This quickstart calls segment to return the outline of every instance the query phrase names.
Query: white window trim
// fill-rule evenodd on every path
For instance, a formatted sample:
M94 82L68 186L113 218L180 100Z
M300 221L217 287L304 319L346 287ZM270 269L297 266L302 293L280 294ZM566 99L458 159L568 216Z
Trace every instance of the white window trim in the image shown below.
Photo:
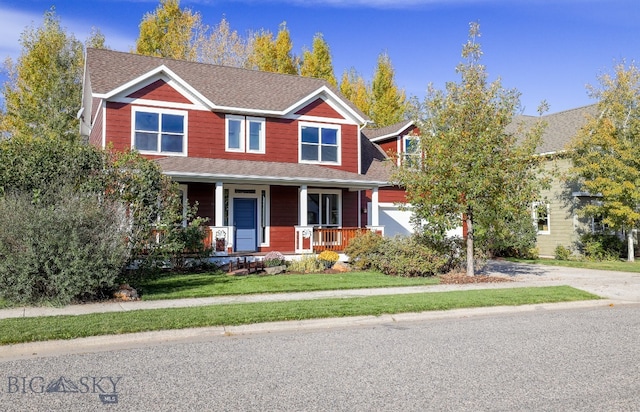
M266 118L235 115L226 115L225 120L225 151L230 152L244 153L265 154L266 152ZM240 148L233 148L229 147L229 120L241 121L240 136ZM250 129L249 124L253 122L261 123L259 150L249 150L249 141L250 137L249 133Z
M264 154L266 150L266 119L257 117L247 117L245 129L246 133L246 152L249 153ZM251 150L249 145L250 141L250 123L259 123L261 124L259 140L259 150Z
M140 154L170 156L187 156L188 150L188 112L183 110L165 109L137 106L132 106L131 119L131 148L135 148ZM183 117L184 121L183 130L183 139L182 152L165 152L161 151L161 129L158 134L158 151L140 150L135 147L135 139L136 127L135 120L137 112L155 113L160 115L165 114L179 115Z
M401 154L398 158L399 166L402 160L403 161L412 157L418 158L418 164L422 164L421 163L420 151L414 152L407 152L407 145L411 142L418 142L419 137L415 135L403 135L401 138Z
M298 122L298 162L308 164L336 165L340 166L341 164L342 145L341 140L341 125L324 123L304 122ZM315 127L321 129L325 128L337 130L337 162L331 162L316 160L302 160L302 127ZM321 142L318 143L319 157L320 157ZM321 135L319 138L321 139Z
M548 203L540 202L533 202L532 207L532 215L533 223L538 235L549 235L551 231L550 218L550 206ZM537 207L541 205L545 205L547 212L547 230L538 230L538 222Z
M330 227L334 227L341 228L342 226L342 218L343 220L342 211L342 202L343 204L342 191L340 190L332 190L326 189L328 190L318 189L308 189L307 196L313 194L318 194L322 199L322 195L329 194L333 194L337 195L338 201L337 207L338 213L338 222L337 226L332 226L334 225L329 226L320 224L310 223L308 221L308 225L318 226L322 228ZM308 213L309 209L307 204L307 209L304 213Z

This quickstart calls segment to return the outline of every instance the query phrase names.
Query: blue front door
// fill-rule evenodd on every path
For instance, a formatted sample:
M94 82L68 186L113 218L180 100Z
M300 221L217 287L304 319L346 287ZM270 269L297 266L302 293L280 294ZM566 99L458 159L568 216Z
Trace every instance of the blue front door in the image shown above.
M252 199L236 198L233 203L234 219L234 225L236 230L235 237L235 251L240 252L255 252L257 249L257 199Z

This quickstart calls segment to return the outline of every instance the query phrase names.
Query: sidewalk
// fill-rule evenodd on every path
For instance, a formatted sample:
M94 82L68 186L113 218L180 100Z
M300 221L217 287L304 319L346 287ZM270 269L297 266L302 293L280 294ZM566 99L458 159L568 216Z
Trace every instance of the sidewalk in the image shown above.
M481 274L511 277L513 282L366 289L217 297L193 299L103 303L69 306L61 308L20 308L0 310L0 318L66 315L77 315L89 313L109 312L236 303L350 297L494 288L505 288L567 285L593 293L606 299L598 300L516 306L507 306L382 315L272 322L245 325L196 328L86 337L70 340L59 340L25 343L3 346L0 352L0 362L5 361L41 357L130 349L160 344L204 341L238 335L314 331L339 328L350 328L440 319L454 319L536 311L604 307L640 303L640 274L577 269L494 261Z
M457 290L512 288L532 286L548 286L567 285L619 302L640 302L640 273L611 272L539 265L518 264L504 261L492 261L482 273L495 276L509 276L514 282L486 283L459 285L441 285L325 291L250 295L241 295L168 300L121 302L108 302L57 307L29 307L5 309L0 309L0 319L27 317L85 314L128 311L146 309L173 308L256 302L271 302L293 300L307 300L333 298L345 298L384 295L439 292Z

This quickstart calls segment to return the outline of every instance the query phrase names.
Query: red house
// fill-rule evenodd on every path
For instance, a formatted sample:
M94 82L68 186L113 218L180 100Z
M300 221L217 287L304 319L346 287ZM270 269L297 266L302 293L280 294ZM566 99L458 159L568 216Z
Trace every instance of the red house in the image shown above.
M285 253L302 253L326 249L343 250L346 240L356 231L365 228L383 232L384 228L380 221L380 196L386 205L403 199L403 191L389 187L389 168L385 163L384 150L375 143L392 137L394 129L380 135L382 129L362 131L370 120L324 80L144 56L107 50L87 49L81 117L81 131L91 144L104 148L110 146L117 150L135 149L158 163L164 172L179 183L185 199L199 204L198 214L209 219L212 243L218 256L234 252L265 252L275 250Z

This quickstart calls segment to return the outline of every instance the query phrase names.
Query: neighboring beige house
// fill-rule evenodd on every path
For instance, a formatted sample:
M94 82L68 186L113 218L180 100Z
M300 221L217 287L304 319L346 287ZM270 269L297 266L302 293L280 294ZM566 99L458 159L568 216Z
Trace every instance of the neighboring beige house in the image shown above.
M591 201L593 198L566 183L562 177L571 166L570 160L566 156L566 146L586 123L588 117L596 115L597 105L590 105L543 116L542 118L547 124L541 145L538 149L538 153L547 159L545 168L553 177L550 189L544 191L539 202L534 203L532 209L533 224L538 228L537 243L538 250L541 257L554 257L556 247L560 245L575 250L581 233L588 231L598 230L598 224L591 219L581 218L577 215L579 207L585 202ZM528 121L538 120L538 117L523 116L523 120Z

